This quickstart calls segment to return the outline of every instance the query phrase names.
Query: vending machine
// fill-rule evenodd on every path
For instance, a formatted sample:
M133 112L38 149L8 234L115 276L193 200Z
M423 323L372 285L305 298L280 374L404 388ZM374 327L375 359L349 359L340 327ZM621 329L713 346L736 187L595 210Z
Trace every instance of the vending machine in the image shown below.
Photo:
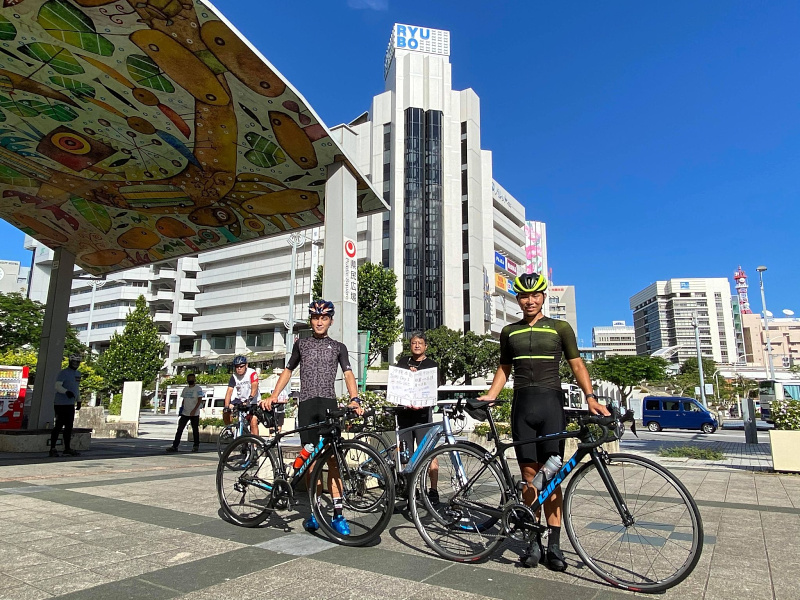
M29 372L29 366L0 366L0 429L20 429L22 425L24 404Z

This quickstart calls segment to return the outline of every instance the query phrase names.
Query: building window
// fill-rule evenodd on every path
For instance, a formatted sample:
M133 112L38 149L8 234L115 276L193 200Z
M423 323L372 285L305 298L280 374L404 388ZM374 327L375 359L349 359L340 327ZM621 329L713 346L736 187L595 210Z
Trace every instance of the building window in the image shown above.
M405 110L404 236L404 323L406 332L438 328L442 322L442 231L443 227L442 198L443 179L442 168L442 111L426 111L416 108L409 108Z
M213 335L210 339L210 346L212 350L217 351L233 350L235 347L235 335Z
M253 350L258 349L273 350L274 346L274 330L267 330L269 331L255 332L249 332L246 336L246 344L249 349Z

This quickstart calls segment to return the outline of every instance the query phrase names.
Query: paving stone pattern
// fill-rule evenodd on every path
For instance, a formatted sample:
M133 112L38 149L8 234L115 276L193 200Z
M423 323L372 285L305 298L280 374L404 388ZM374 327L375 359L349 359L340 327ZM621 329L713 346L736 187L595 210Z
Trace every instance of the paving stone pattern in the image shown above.
M217 454L210 444L197 454L165 455L163 443L139 439L94 442L91 451L76 459L50 459L38 456L0 455L0 599L72 598L85 600L119 598L212 600L230 598L391 600L395 599L568 598L578 600L611 599L634 595L607 587L582 565L563 535L569 566L567 573L553 573L544 568L520 569L515 558L522 547L511 543L488 561L475 566L443 561L427 549L404 511L399 511L374 548L346 548L302 531L301 522L310 510L305 500L296 510L274 515L262 527L250 529L233 526L220 518L214 482ZM704 520L705 546L699 565L687 581L662 596L671 599L796 599L800 568L796 540L800 538L800 477L762 472L759 465L723 464L658 459L680 477L696 499ZM760 460L758 448L724 450L743 460ZM622 450L655 454L629 443Z

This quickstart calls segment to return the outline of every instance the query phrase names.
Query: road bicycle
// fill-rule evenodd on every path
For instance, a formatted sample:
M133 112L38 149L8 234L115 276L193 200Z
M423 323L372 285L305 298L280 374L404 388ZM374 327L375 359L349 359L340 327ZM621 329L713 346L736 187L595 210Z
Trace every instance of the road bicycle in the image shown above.
M250 433L250 418L255 415L259 420L259 422L269 429L274 427L274 418L271 424L263 419L266 413L259 412L257 409L257 404L242 403L231 403L232 422L224 427L220 432L218 437L217 448L218 455L221 457L227 447L236 439L242 436Z
M381 413L391 417L395 425L394 430L381 430L377 425L356 435L355 439L369 445L376 450L392 470L397 498L408 498L408 484L414 469L421 459L443 440L449 444L456 444L456 437L463 429L464 418L462 400L456 401L440 401L436 408L442 415L442 423L426 423L400 429L397 420L397 413L407 407L392 406L383 407L376 412L376 422L380 419ZM401 436L422 429L429 429L413 452L409 447L407 457L398 456ZM394 442L390 443L385 436L389 432L394 433ZM461 443L470 444L482 450L480 446L467 441Z
M322 532L332 541L349 546L365 545L376 539L389 523L394 509L395 492L390 468L375 450L362 442L342 439L342 430L346 419L356 414L350 409L328 410L326 421L278 434L268 440L248 433L233 441L224 451L217 468L216 487L223 514L233 523L248 527L257 527L276 510L284 510L297 503L294 492L310 468L308 491L312 511ZM281 440L288 435L312 429L319 431L321 436L312 453L289 474L289 468L285 462ZM343 515L350 525L351 535L343 535L332 527L335 497L341 497Z
M579 429L515 442L501 441L493 418L485 402L467 401L474 410L482 410L496 444L492 452L459 443L437 447L418 464L412 476L410 507L415 526L429 547L445 558L461 562L481 560L489 556L508 538L529 543L548 529L540 520L540 506L570 476L563 498L562 520L571 543L581 560L596 574L611 585L636 592L657 593L677 585L691 573L700 558L703 546L703 527L700 513L689 491L673 474L655 462L633 455L606 452L600 445L619 438L622 423L629 422L631 431L636 434L632 410L621 416L615 407L609 417L593 415L577 418ZM522 503L523 482L517 482L511 474L505 453L510 447L547 440L561 440L570 437L578 438L578 450L542 488L532 506ZM429 463L438 459L440 504L435 505L417 490L424 489Z

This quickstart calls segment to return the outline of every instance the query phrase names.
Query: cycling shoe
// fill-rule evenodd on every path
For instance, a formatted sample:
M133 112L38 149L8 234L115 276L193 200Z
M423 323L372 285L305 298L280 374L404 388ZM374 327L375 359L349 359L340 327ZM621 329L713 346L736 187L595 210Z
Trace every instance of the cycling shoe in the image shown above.
M313 514L303 521L302 525L305 530L309 532L313 532L318 531L319 525L314 515Z
M343 515L339 515L334 518L331 523L332 528L340 534L344 536L349 536L351 532L347 521Z

